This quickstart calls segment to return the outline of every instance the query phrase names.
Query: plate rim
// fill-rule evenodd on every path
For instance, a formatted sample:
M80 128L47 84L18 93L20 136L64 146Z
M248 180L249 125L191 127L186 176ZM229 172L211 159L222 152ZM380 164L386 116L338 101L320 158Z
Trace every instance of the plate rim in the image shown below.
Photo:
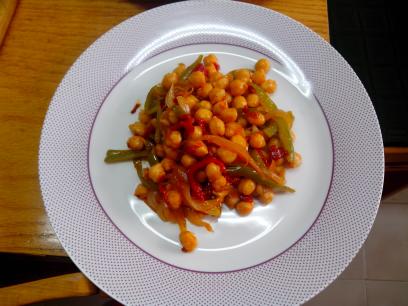
M39 158L39 173L41 189L41 193L48 216L52 226L57 235L60 240L62 245L72 259L81 270L81 265L77 263L73 256L64 244L58 231L57 224L53 222L53 218L50 212L50 207L47 206L45 192L45 182L42 163L44 157L44 153L42 149L44 147L45 127L49 119L50 113L50 109L55 103L57 93L61 90L62 86L68 77L79 64L84 57L89 55L96 48L98 44L102 42L102 38L106 38L108 35L112 35L121 27L137 18L143 18L152 11L163 10L168 7L177 7L180 2L157 7L129 18L102 35L81 54L67 72L57 88L47 112L41 134ZM355 75L351 68L340 54L330 45L319 36L308 28L287 16L273 10L246 3L235 3L229 5L253 7L261 11L273 12L277 16L284 19L289 23L295 23L297 28L301 28L322 42L325 47L330 49L330 52L336 54L338 60L342 61L346 64L345 68L349 70ZM339 271L337 275L331 277L331 281L322 286L307 298L303 298L302 302L313 296L322 290L332 282L338 275L351 261L357 253L358 250L364 242L373 224L378 208L381 197L382 187L377 190L377 194L375 211L364 234L354 255L349 258L348 263ZM377 159L380 158L379 163L381 163L381 178L377 183L382 186L384 178L384 154L381 133L377 117L375 121L371 127L376 130L376 136L381 137L376 141L380 141L382 146L382 156L376 156ZM368 96L358 77L356 86L360 88L360 90L368 101L371 101ZM369 105L365 105L371 108L372 114L376 115L372 104ZM120 302L123 299L113 294ZM202 4L202 1L191 1L193 2ZM331 128L330 121L328 120L329 129ZM333 148L333 158L336 151ZM213 3L218 1L207 1ZM95 278L90 277L93 282ZM83 272L89 277L88 273ZM333 167L333 172L335 171L335 167ZM329 187L332 188L332 182ZM323 212L323 208L319 215ZM323 111L325 116L327 114Z

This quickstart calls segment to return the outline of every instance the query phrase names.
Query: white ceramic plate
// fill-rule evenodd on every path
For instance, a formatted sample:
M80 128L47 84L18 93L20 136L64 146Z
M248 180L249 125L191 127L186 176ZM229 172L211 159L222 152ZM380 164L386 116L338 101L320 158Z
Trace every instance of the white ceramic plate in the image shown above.
M383 171L383 147L377 119L370 101L361 83L341 56L315 34L298 23L276 12L247 4L220 1L200 2L192 1L163 6L131 18L102 36L77 60L60 85L50 106L44 125L40 149L40 179L45 205L52 224L63 246L80 269L103 290L125 304L192 304L296 304L305 302L329 284L349 263L365 240L376 214L382 189ZM241 218L226 208L218 222L213 222L214 234L191 226L198 236L200 246L193 254L183 254L179 249L176 226L163 222L132 194L138 180L131 164L105 165L103 158L107 148L123 148L129 134L127 125L136 119L129 112L137 98L143 100L149 88L179 62L189 63L200 53L205 54L210 52L218 54L223 72L240 67L250 67L261 57L269 57L274 67L268 75L279 83L274 99L281 108L294 111L295 116L296 148L303 156L303 165L287 174L287 182L297 190L295 194L277 196L271 206L258 206L250 216ZM166 27L162 27L162 20L167 20Z

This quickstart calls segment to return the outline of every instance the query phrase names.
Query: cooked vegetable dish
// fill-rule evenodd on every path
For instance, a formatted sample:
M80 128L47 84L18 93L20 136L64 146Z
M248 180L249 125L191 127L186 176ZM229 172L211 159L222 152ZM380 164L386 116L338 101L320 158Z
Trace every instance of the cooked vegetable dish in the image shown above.
M292 112L279 109L269 95L276 91L277 83L266 76L270 68L268 59L260 59L255 65L254 69L236 69L225 74L221 72L217 57L213 53L205 56L200 55L190 66L179 64L173 71L164 75L161 83L153 86L148 93L143 108L138 113L138 120L128 126L132 135L127 141L128 150L108 150L105 159L106 164L131 160L141 181L133 194L141 199L159 216L161 220L178 224L180 231L179 239L184 252L192 252L197 246L197 238L192 232L187 230L187 220L194 225L204 227L209 231L213 231L207 217L220 217L223 205L235 210L241 217L250 214L254 207L254 198L264 205L271 203L276 193L295 192L285 184L285 169L297 167L301 164L301 156L293 149L295 136L292 130L294 119ZM137 102L131 113L135 113L141 103ZM150 167L143 167L143 161L147 161Z

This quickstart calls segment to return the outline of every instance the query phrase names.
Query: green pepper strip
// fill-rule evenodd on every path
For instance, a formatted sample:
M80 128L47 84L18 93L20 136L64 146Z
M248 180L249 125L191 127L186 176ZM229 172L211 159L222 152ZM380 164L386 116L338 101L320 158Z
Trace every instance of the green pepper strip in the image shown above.
M263 129L261 130L269 137L271 137L276 134L277 130L277 125L274 123L273 123L269 125Z
M233 176L242 176L251 179L258 184L260 184L271 188L275 191L282 192L295 192L295 190L287 186L281 186L270 180L265 179L259 175L256 171L249 167L236 165L237 166L231 166L226 168L227 173Z
M199 55L197 59L181 73L180 78L182 80L187 80L188 78L196 67L200 64L203 58L203 55Z
M145 143L146 152L147 151L149 152L147 156L147 159L151 167L152 166L156 164L159 163L159 160L156 154L155 153L154 149L154 145L150 140L146 140Z
M157 156L154 152L155 151L151 150L148 155L147 157L148 163L149 161L150 166L152 166L160 162L159 161L159 160Z
M151 190L158 190L158 188L157 184L152 181L145 178L144 178L143 174L143 170L141 161L137 160L138 161L134 161L134 166L137 172L139 178L142 184L147 188Z
M261 104L269 111L272 112L278 109L276 105L269 96L262 88L255 84L250 85L255 89L256 94L259 96Z
M159 108L159 102L160 104L159 100L154 100L151 105L151 107L145 112L149 115L151 115L157 112Z
M104 160L106 163L112 163L126 161L143 158L147 157L149 152L147 150L143 151L138 151L138 152L131 150L108 150L106 154L106 156Z
M292 137L288 126L286 122L283 118L279 117L275 118L275 120L277 124L279 138L283 146L283 148L288 152L287 159L291 163L294 159L294 149Z
M159 107L157 111L156 124L156 126L154 138L155 143L158 144L160 142L161 138L161 127L160 120L162 112L161 107Z
M189 114L183 110L184 109L179 106L179 105L175 105L175 107L174 105L172 109L176 114L178 116L184 115Z
M154 104L155 99L153 95L153 94L156 89L156 87L159 85L154 85L149 91L146 98L144 106L145 111L148 112L153 106L153 102Z

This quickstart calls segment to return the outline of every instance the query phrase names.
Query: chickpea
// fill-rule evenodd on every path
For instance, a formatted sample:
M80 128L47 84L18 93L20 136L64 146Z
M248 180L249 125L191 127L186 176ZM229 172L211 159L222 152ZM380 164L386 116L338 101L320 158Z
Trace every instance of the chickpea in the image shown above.
M223 77L223 74L218 71L214 72L209 74L209 80L214 83Z
M291 168L296 168L300 166L302 162L302 158L300 154L296 152L294 156L294 160L293 161L288 163L288 167Z
M284 164L285 161L284 158L281 158L277 160L276 159L275 164L276 166L280 166Z
M183 73L186 67L186 65L182 63L177 64L179 65L172 71L174 72L179 76Z
M198 182L202 183L206 181L207 179L207 177L206 172L201 170L202 171L198 171L196 175L196 178Z
M257 94L249 94L247 97L247 102L249 107L255 107L259 106L260 102L259 104L259 98Z
M199 108L203 108L206 109L211 110L212 106L210 102L205 100L204 100L200 102L199 101L198 106Z
M211 134L216 135L223 136L225 133L225 126L224 122L217 117L218 116L213 116L209 122L209 129L211 133Z
M208 150L207 146L203 143L202 144L199 148L196 149L195 154L198 157L202 157L208 154Z
M218 61L217 57L213 54L210 54L206 56L203 59L204 65L216 64Z
M264 189L263 185L258 184L257 183L256 188L253 195L260 197L261 196L264 194Z
M212 181L212 185L215 191L222 191L227 185L227 181L225 177L223 176L221 176L214 181Z
M171 159L167 158L164 158L161 162L162 165L165 171L169 171L173 169L175 165L175 161Z
M238 203L240 199L239 197L239 193L234 189L225 197L225 203L230 209L234 208L237 203Z
M206 70L208 75L210 75L208 76L212 75L217 72L217 70L214 64L206 64L205 67Z
M224 76L225 77L222 77L215 82L214 87L217 88L224 89L228 86L229 82L228 78Z
M252 212L254 205L254 203L253 202L241 201L236 204L235 208L239 215L244 216L248 215Z
M252 133L250 137L250 146L254 148L259 149L265 147L266 144L264 136L260 133Z
M135 190L134 195L142 199L148 198L147 197L148 193L148 189L144 186L145 185L139 184Z
M182 141L182 137L180 132L178 131L172 131L167 135L166 140L166 145L170 146L172 148L176 149L180 147Z
M198 119L202 120L208 123L211 119L213 115L211 111L207 109L201 108L197 110L195 114L195 118Z
M261 85L266 79L266 75L264 70L256 70L253 75L252 78L253 82L258 85Z
M190 75L189 80L191 84L192 84L194 88L198 88L204 86L206 83L206 81L204 73L200 71L195 71Z
M256 185L251 179L242 179L239 184L238 186L238 190L241 194L248 195L252 194L255 191Z
M233 100L233 107L237 109L241 109L246 107L247 105L247 99L246 101L245 97L241 96L236 96Z
M221 101L225 98L226 94L225 90L220 88L213 88L209 93L209 98L210 100L213 104Z
M186 97L184 101L189 107L191 109L198 103L198 99L194 96L192 95L188 95L190 96Z
M189 152L190 152L197 157L202 157L208 154L208 149L204 142L200 140L191 140L187 142L187 148Z
M241 135L235 135L231 137L231 141L242 146L246 148L248 144L247 143L246 139Z
M180 207L182 200L181 196L179 192L175 190L170 190L167 194L167 204L173 209L177 209Z
M140 122L145 124L149 123L151 119L149 115L142 109L139 113L139 118Z
M170 110L168 114L168 119L171 124L173 124L177 123L178 119L177 114L172 110Z
M285 171L286 171L284 166L277 166L275 169L276 174L282 177L284 177L285 173Z
M149 178L155 182L160 182L165 176L165 171L161 163L158 163L149 168L148 173Z
M241 80L245 82L248 82L251 76L249 70L245 69L240 69L235 72L235 79L237 80Z
M164 157L165 155L164 149L163 145L159 144L156 145L154 150L156 155L160 157Z
M193 132L190 136L191 139L196 139L201 138L203 134L202 129L202 128L198 126L194 126L194 128Z
M266 73L268 72L270 68L270 64L269 60L268 60L264 58L259 60L258 60L255 66L255 69L258 70L262 70Z
M229 82L230 82L234 79L234 75L231 73L229 73L225 76L228 78Z
M181 158L181 162L183 166L188 168L189 167L195 163L196 161L196 159L190 155L188 154L184 154Z
M207 83L203 85L203 86L198 89L197 90L197 96L201 98L207 98L210 92L213 88L213 86L209 83Z
M128 139L127 144L128 148L134 150L138 151L142 149L143 149L145 141L143 137L139 136L133 136Z
M187 252L192 252L197 246L197 239L195 235L192 232L188 231L182 231L179 235L179 239L182 246L182 251Z
M265 118L263 114L255 111L256 112L248 112L247 117L247 119L249 123L257 126L261 126L265 124Z
M235 135L238 134L242 135L244 130L242 126L236 122L230 122L226 124L225 135L226 136L230 138Z
M138 122L131 124L129 126L130 131L135 135L141 136L145 135L145 134L147 130L147 126L145 124Z
M227 123L236 121L237 117L238 117L238 113L236 109L234 108L229 108L225 109L220 112L220 116L223 121Z
M224 110L228 108L228 105L226 101L221 101L217 103L213 106L212 110L215 114L219 114Z
M177 158L178 154L177 150L170 147L170 146L165 145L163 146L164 150L165 156L171 159L175 160Z
M162 82L162 86L167 90L171 87L172 84L177 82L178 78L178 75L174 72L170 72L172 73L167 73L163 78Z
M276 81L272 80L267 80L261 84L262 89L269 94L274 92L275 91L277 86Z
M217 154L223 162L228 164L234 162L237 157L237 155L236 153L224 148L218 148L217 150Z
M248 87L248 86L244 81L235 79L230 84L230 91L233 97L234 96L238 96L243 95L246 91Z
M265 191L259 198L259 199L263 204L267 204L271 202L273 199L274 195L272 191Z
M206 166L205 171L206 175L210 181L214 181L220 177L222 176L221 173L220 167L216 164L214 163L210 163Z

